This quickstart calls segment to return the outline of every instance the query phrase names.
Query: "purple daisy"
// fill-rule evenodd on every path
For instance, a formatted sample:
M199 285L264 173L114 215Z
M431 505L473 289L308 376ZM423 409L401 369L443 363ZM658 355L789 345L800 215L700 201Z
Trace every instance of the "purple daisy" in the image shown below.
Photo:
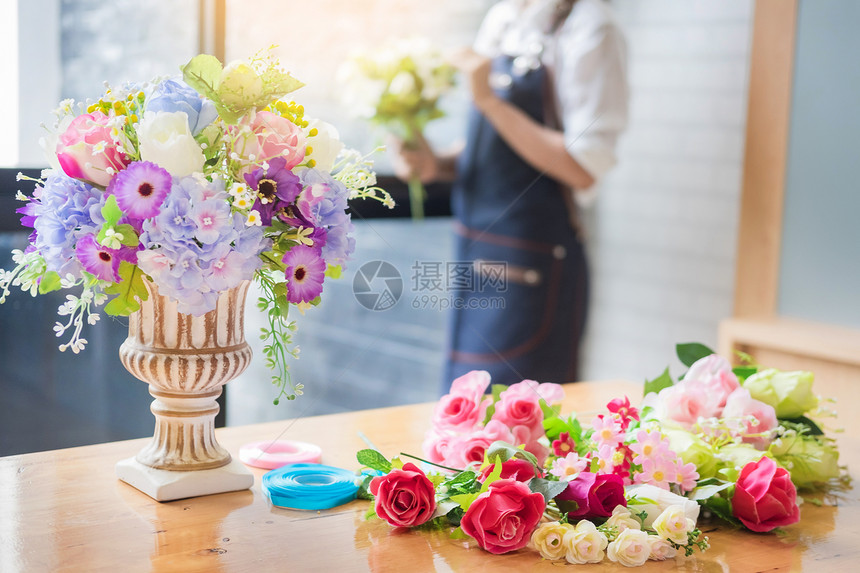
M252 208L259 213L263 226L269 226L274 215L279 212L287 209L295 201L302 189L302 185L298 177L286 168L286 160L280 156L269 161L268 170L259 168L244 176L246 182L254 192L256 197Z
M172 178L168 171L161 168L157 164L145 161L138 161L131 164L112 179L107 189L107 193L116 195L118 205L125 214L134 219L145 219L153 217L159 214L161 207L171 188Z
M116 282L120 281L119 270L119 264L123 258L121 254L118 250L110 249L99 244L96 240L94 235L90 234L78 240L75 251L76 256L85 270L101 280Z
M312 301L322 293L324 277L326 266L318 251L312 247L302 245L298 245L286 252L282 260L286 264L287 296L288 302L295 304Z

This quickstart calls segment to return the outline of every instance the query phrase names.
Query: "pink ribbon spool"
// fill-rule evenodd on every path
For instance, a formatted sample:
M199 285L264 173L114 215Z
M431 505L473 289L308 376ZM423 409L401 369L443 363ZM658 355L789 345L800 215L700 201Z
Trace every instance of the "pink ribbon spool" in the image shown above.
M255 467L266 469L276 469L288 464L303 463L311 463L318 464L321 460L321 450L318 446L309 443L289 440L281 441L263 441L246 444L240 448L239 457L244 464Z

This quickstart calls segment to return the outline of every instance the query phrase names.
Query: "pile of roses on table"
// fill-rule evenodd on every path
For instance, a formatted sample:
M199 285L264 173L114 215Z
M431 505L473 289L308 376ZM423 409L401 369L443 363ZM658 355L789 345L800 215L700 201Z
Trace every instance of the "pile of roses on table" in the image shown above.
M439 401L424 442L425 461L446 468L448 473L426 473L414 464L394 459L388 471L369 482L376 515L395 526L412 527L427 523L458 526L454 536L465 534L490 553L507 553L530 545L545 558L584 564L608 559L629 566L708 548L696 525L701 504L717 516L760 533L798 522L800 515L789 460L805 456L796 476L801 485L824 483L839 475L835 448L823 436L811 436L792 421L817 407L818 400L811 392L811 374L749 369L739 377L724 358L711 354L693 363L681 382L670 382L647 396L641 413L625 398L610 401L605 413L597 414L586 428L573 416L561 417L559 405L565 393L560 385L526 381L485 394L491 382L487 372L472 372L454 381L450 393Z

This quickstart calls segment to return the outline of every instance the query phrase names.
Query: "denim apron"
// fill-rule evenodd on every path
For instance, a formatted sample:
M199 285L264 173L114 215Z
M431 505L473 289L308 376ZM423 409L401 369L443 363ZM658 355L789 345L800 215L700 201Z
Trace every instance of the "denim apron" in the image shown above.
M584 328L588 294L588 273L584 250L572 219L573 209L569 191L525 162L504 141L482 114L473 109L469 118L467 145L458 163L458 178L452 190L452 209L455 220L455 260L457 265L471 265L474 282L452 293L452 311L449 324L448 353L443 389L446 393L453 379L471 370L488 370L494 383L511 385L524 379L561 383L577 380L579 342ZM524 71L515 68L513 58L502 56L494 59L491 76L496 94L544 125L551 122L550 95L546 68L538 64ZM504 280L498 280L500 267L505 270Z

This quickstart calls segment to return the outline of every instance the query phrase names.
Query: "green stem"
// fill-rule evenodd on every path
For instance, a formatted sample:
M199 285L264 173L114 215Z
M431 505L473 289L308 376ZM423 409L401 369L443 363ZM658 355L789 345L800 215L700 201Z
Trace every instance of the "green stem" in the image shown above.
M424 202L426 197L426 193L423 185L417 177L415 177L410 179L408 184L411 215L414 220L423 220L424 216Z
M429 461L413 455L402 452L401 451L400 456L408 457L440 468L459 473L465 471L465 470L448 467L440 464Z

